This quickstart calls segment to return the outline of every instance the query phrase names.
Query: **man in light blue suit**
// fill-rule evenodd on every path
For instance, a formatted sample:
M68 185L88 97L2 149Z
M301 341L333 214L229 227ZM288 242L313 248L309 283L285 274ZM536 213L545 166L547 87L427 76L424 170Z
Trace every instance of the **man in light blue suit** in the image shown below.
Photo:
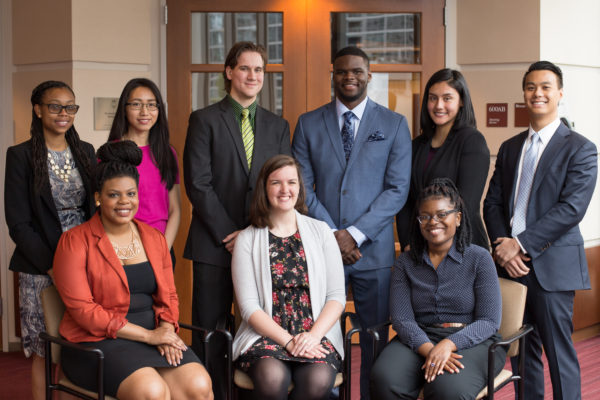
M411 140L406 118L368 99L366 89L371 78L368 56L359 48L350 46L339 50L334 58L333 79L336 99L330 103L300 116L293 139L292 152L301 165L306 187L306 199L310 216L327 222L334 231L344 260L346 285L351 284L355 307L360 321L364 329L389 319L389 275L395 258L393 227L394 216L404 205L409 190L411 161ZM362 333L360 338L361 348L361 399L369 399L368 381L372 359L371 342L366 334Z

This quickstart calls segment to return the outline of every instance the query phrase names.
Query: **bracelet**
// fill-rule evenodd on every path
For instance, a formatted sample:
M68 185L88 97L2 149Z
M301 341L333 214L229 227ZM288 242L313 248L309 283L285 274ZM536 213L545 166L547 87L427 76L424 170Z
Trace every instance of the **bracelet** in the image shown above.
M284 346L284 348L287 352L287 346L292 342L294 338L292 336L292 340L291 338Z

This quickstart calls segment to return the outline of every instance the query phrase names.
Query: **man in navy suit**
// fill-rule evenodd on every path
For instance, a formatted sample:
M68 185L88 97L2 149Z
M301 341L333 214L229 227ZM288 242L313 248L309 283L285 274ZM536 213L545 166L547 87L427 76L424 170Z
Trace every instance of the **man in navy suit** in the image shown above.
M536 328L526 339L525 384L525 399L544 399L544 378L541 357L543 349L547 357L555 399L581 399L580 368L571 338L574 291L591 288L582 238L578 225L584 216L594 190L597 172L597 151L594 144L562 123L558 117L558 105L563 95L562 71L555 65L546 61L539 61L530 66L523 79L524 98L530 119L529 129L511 138L502 144L498 153L495 169L484 204L484 217L490 239L494 246L494 255L500 274L514 279L528 286L525 320Z
M393 216L404 206L409 189L411 161L411 145L409 129L405 118L367 98L367 85L371 78L368 56L356 47L347 47L338 51L334 58L333 79L336 100L299 117L293 139L292 150L301 165L306 187L306 199L310 216L327 222L334 231L344 260L346 284L351 283L354 302L360 322L365 329L388 319L389 278L394 256ZM361 399L369 398L368 384L372 355L370 341L367 335L361 333Z

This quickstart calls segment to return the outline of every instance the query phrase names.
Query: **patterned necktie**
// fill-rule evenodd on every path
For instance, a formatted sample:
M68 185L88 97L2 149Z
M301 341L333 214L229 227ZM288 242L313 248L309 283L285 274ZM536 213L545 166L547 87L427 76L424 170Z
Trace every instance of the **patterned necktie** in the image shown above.
M352 127L352 119L354 115L352 111L348 111L343 114L344 118L344 123L341 132L344 150L346 161L348 161L350 154L352 150L354 139L354 133Z
M512 236L515 237L526 229L526 217L530 194L535 173L535 165L538 153L540 141L539 133L533 132L531 143L529 146L525 154L522 165L521 176L518 188L518 193L513 216L512 231Z
M253 152L254 138L254 134L250 122L249 113L249 109L242 109L242 115L241 124L242 138L245 150L248 166L249 170L251 167L252 158Z

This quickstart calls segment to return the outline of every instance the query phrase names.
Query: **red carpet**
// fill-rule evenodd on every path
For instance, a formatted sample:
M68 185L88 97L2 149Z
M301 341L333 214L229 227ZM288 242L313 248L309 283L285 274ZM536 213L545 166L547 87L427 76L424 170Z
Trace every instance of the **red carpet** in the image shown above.
M0 353L0 400L25 400L30 399L30 361L25 359L21 352L13 352L9 353ZM600 335L577 343L575 347L578 354L582 375L582 400L595 400L600 399L600 367L598 363L600 359ZM353 347L352 389L352 399L359 399L359 385L360 351L357 345ZM514 400L513 386L509 385L495 395L497 400ZM545 383L546 399L552 399L551 386L546 363L544 359L545 369Z

